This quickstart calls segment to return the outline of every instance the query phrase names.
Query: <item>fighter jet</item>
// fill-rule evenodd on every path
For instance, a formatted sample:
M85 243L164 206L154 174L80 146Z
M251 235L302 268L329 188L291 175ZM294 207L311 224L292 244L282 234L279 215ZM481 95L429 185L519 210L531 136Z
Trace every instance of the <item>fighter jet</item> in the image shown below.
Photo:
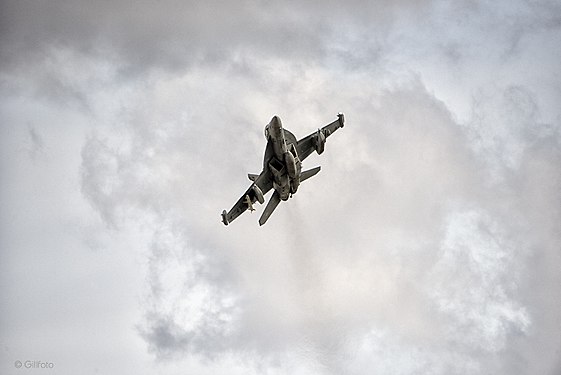
M222 221L226 226L248 209L254 211L254 202L264 203L264 195L273 188L273 193L259 220L260 225L264 225L281 200L286 201L297 192L300 183L317 174L320 170L320 166L302 172L302 162L314 151L321 155L324 151L326 139L338 129L344 127L344 113L339 113L336 120L313 133L299 140L289 131L283 128L281 119L275 115L265 128L265 136L267 140L262 171L259 175L255 174L248 174L248 178L253 182L249 188L228 212L225 209L222 213Z

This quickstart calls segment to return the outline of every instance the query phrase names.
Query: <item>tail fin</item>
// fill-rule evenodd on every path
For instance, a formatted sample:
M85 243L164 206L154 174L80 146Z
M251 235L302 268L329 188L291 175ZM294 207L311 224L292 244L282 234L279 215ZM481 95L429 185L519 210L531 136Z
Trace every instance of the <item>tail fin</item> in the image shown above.
M276 191L275 190L269 201L259 220L259 222L260 226L261 226L266 223L266 222L272 213L278 205L280 202L280 196L278 192Z
M314 176L315 175L320 171L321 167L319 166L309 170L301 172L300 178L300 182L302 182L309 178Z

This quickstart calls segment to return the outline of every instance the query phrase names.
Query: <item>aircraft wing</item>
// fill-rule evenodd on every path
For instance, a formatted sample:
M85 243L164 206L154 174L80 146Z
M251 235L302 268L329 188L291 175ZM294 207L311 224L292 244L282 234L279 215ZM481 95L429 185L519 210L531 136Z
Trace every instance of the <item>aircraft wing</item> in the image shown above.
M338 119L327 125L315 132L303 138L297 142L296 146L297 154L301 162L316 150L320 155L323 151L324 144L326 139L338 129L344 127L344 115L341 113L338 114Z
M227 225L248 209L252 207L254 202L264 203L264 195L273 187L273 176L269 170L264 170L261 174L256 177L254 175L250 175L250 179L254 178L254 182L227 213L224 209L222 215L222 220L225 225Z

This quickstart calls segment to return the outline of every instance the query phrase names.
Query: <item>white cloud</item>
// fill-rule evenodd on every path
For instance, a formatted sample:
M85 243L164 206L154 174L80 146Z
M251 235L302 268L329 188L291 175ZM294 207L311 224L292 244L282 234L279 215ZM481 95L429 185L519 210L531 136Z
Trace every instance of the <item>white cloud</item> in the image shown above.
M10 213L18 210L33 192L18 189L26 183L20 172L30 156L35 164L46 158L44 174L32 168L31 179L44 186L51 176L71 176L74 183L38 194L60 202L60 215L88 219L77 231L84 242L134 260L115 259L126 266L122 275L96 264L101 277L118 285L123 278L143 296L137 305L123 287L115 289L111 302L125 297L120 311L132 321L120 334L136 348L125 355L142 359L154 371L181 373L187 368L210 373L484 373L555 373L559 368L558 298L561 197L559 111L553 104L560 98L553 68L555 55L526 42L533 39L554 46L559 37L555 5L518 3L512 8L468 2L450 7L437 2L416 5L405 2L366 7L360 14L352 7L310 5L299 10L277 5L274 14L249 2L234 9L206 5L196 9L177 5L155 10L142 5L129 19L119 2L112 9L65 7L76 18L51 27L53 12L39 16L27 39L17 35L29 25L30 15L18 15L8 28L3 55L11 54L2 71L2 132L6 144L26 144L17 164L3 163L2 172L19 176L2 186L18 203L5 203ZM219 211L231 206L248 185L246 172L260 172L264 147L263 128L273 114L280 114L285 126L301 137L333 119L337 111L345 111L348 125L329 138L325 154L308 158L304 167L323 165L320 174L305 182L292 200L282 204L264 228L257 225L258 216L247 213L225 228L220 222ZM27 233L24 224L43 220L29 212L13 225L4 213L1 226ZM107 229L95 224L86 202L100 215ZM542 70L531 71L533 53L540 57ZM18 48L32 41L42 47L22 53ZM80 130L63 139L56 139L73 125ZM13 322L20 304L11 304L9 317ZM335 9L343 9L341 17L326 18ZM6 252L10 259L20 259L15 248ZM92 352L100 352L101 344L93 338ZM4 287L12 294L18 277ZM101 316L94 325L104 327L108 318ZM40 53L41 58L24 63L26 57ZM95 291L96 301L106 301L103 293ZM139 339L145 343L151 356L146 357ZM69 219L54 227L64 230ZM169 22L170 9L178 21ZM38 212L52 212L40 204Z

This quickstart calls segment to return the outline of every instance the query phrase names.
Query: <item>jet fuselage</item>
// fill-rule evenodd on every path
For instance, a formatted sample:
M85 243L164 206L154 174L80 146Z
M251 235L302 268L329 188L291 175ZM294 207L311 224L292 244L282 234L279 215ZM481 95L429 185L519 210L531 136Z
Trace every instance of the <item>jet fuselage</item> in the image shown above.
M267 138L268 142L264 157L264 168L268 168L274 177L273 186L274 190L278 192L281 200L287 200L290 196L296 192L300 183L301 165L296 149L295 145L297 141L294 135L282 127L282 122L278 116L274 116L265 129L265 134Z

